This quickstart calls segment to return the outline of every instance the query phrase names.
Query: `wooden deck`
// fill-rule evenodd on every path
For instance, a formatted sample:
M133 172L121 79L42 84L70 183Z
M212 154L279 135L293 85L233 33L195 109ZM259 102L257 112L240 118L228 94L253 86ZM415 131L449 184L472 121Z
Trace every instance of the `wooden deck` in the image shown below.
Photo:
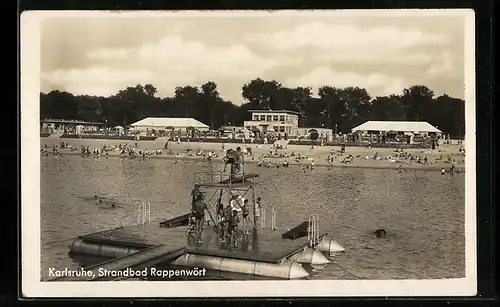
M277 263L288 257L308 244L307 237L298 238L294 240L282 239L280 231L275 231L268 229L258 229L255 234L251 228L246 236L240 232L237 247L228 249L221 244L220 239L211 226L205 226L203 233L203 244L195 244L194 239L187 236L188 231L188 227L169 228L165 228L155 224L147 224L123 227L106 231L79 236L84 241L104 244L117 245L145 248L161 245L171 251L182 249L189 253L256 261L269 262Z

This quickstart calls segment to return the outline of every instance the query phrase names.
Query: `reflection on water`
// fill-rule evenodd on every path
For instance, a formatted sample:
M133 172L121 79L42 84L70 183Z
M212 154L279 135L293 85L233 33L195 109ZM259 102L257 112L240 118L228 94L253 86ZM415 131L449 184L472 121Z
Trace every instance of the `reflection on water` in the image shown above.
M272 169L247 166L245 171L260 173L255 187L257 195L262 197L264 206L275 206L277 210L277 228L283 232L303 221L307 221L309 214L319 213L321 232L327 232L346 248L346 253L331 256L335 263L325 268L310 268L314 279L350 279L357 278L380 279L409 278L441 278L464 277L465 260L464 219L464 200L465 186L464 175L443 176L436 172L414 172L400 173L396 170L340 168L333 169L317 168L313 171L304 172L298 167ZM67 256L69 239L79 235L137 223L137 205L145 199L151 202L151 218L154 223L185 213L188 209L193 180L193 163L181 161L176 164L169 159L133 160L114 158L82 158L78 156L66 156L56 159L50 157L41 157L41 203L42 277L47 276L48 267L65 268L75 268L79 265ZM115 208L97 205L92 199L94 195L108 197L120 205ZM386 229L388 236L384 239L375 238L373 232L380 228Z

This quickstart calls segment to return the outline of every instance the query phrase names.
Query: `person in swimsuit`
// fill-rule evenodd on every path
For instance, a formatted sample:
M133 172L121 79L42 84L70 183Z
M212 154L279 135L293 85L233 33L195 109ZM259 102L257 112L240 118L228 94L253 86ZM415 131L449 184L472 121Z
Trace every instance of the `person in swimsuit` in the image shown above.
M202 242L201 238L205 219L205 210L207 210L207 208L206 204L203 200L201 194L198 194L197 198L195 199L193 203L192 214L194 216L195 222L195 235L197 242L198 243L202 243Z
M203 193L200 190L200 186L197 184L196 184L191 192L192 199L192 203L194 203L194 201Z
M235 247L237 247L237 230L239 221L238 212L237 210L231 210L231 215L228 221L228 233L230 241L230 246Z
M234 172L235 174L241 171L241 164L245 163L244 162L244 158L243 154L241 150L241 147L237 147L236 152L233 152L234 158Z
M227 165L230 165L231 169L231 175L234 175L234 171L235 157L234 152L232 149L228 149L226 152L226 156L224 158L225 163L223 172L226 172L226 169Z
M225 225L226 220L225 217L225 211L224 207L222 203L219 198L219 201L217 207L217 213L218 229L221 241L224 241Z

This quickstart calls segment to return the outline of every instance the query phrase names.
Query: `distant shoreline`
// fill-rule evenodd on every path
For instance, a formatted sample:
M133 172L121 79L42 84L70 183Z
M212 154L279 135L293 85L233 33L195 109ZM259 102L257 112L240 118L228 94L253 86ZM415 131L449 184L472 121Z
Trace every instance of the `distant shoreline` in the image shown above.
M256 140L252 143L243 143L242 139L232 139L210 138L186 138L184 137L179 140L184 143L194 143L192 144L206 143L243 144L250 145L264 145L264 140ZM133 135L86 135L64 134L57 138L64 139L74 139L97 140L113 140L136 141ZM419 149L430 149L431 146L427 143L416 143L412 144L402 143L372 143L371 148L388 148ZM343 144L347 147L367 147L367 143L362 142L325 141L323 145L326 146L339 146ZM297 140L289 140L288 145L316 146L320 146L319 141L303 140ZM155 141L162 137L150 136L140 136L139 141ZM47 133L41 133L40 138L46 138L53 134ZM176 142L168 138L164 140L167 142Z

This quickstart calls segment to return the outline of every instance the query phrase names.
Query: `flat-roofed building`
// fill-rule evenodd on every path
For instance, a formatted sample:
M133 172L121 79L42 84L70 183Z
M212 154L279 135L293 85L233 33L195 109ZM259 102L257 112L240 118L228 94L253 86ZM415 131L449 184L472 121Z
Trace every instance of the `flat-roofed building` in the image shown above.
M92 132L96 132L103 128L105 124L98 122L90 122L77 120L57 119L45 119L40 122L41 133L63 133Z
M247 121L244 121L244 127L248 130L256 134L256 136L272 133L280 135L284 137L296 137L298 131L299 113L297 112L285 110L250 110L251 116L251 120Z

